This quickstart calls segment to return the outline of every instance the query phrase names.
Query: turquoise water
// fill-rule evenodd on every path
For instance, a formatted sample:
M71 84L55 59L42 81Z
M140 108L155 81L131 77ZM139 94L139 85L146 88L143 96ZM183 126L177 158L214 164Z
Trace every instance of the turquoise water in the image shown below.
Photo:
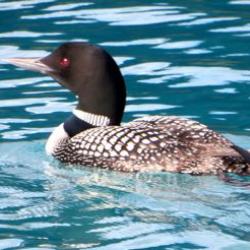
M66 169L45 155L44 146L49 133L68 116L75 104L74 96L47 77L17 69L10 65L0 64L0 249L115 249L208 249L241 250L250 249L250 188L226 183L213 176L203 177L165 173L145 174L128 174L88 168ZM141 1L137 0L117 1L96 1L23 0L17 1L1 0L0 5L0 58L24 56L29 57L44 56L63 42L83 40L104 46L115 58L119 64L127 82L128 96L124 122L146 114L178 115L195 119L222 133L243 147L250 148L250 124L249 120L250 84L250 0L223 0L219 1L199 0ZM250 181L249 177L233 177L243 184Z

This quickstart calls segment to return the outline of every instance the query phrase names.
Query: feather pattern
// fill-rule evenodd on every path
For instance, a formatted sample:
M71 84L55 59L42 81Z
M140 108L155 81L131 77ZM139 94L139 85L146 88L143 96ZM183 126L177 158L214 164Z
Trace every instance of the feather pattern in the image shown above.
M163 117L159 116L150 116L148 117L140 118L121 126L107 126L88 129L65 141L60 144L55 151L54 156L61 161L66 163L77 164L107 168L126 172L149 171L165 171L195 174L217 174L220 172L233 172L241 174L250 170L250 164L246 163L241 155L233 149L233 144L223 136L209 129L205 126L196 121L186 119L174 116Z

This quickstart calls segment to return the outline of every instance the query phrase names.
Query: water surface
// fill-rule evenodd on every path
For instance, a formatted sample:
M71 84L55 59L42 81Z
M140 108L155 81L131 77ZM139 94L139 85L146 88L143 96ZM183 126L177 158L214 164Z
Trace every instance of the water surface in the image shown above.
M146 174L127 174L89 168L65 169L44 154L44 145L50 132L68 116L76 103L75 97L48 77L18 69L1 63L0 71L0 249L199 249L250 249L250 201L249 188L227 184L215 177L195 177L184 175L164 173ZM103 46L114 56L126 79L128 95L124 122L145 115L153 114L164 115L177 115L195 119L222 133L241 146L250 148L249 98L250 88L249 46L250 30L250 1L236 0L211 1L205 0L131 1L93 1L25 0L17 1L1 0L0 5L0 57L39 57L45 55L65 41L86 41ZM250 181L247 177L234 177L242 183Z

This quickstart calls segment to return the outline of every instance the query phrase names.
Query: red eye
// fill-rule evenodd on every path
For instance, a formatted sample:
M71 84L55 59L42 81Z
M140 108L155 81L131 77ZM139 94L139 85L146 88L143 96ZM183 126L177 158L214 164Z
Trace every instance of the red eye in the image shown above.
M62 58L60 62L60 65L63 67L68 67L70 63L70 60L67 58Z

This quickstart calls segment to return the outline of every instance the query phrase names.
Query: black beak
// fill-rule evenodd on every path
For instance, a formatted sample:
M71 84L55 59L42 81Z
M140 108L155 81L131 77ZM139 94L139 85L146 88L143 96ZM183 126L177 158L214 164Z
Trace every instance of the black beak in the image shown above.
M19 67L29 70L42 73L43 74L48 74L53 72L54 70L50 67L42 62L40 58L8 58L4 59L1 59L1 61L3 61Z

